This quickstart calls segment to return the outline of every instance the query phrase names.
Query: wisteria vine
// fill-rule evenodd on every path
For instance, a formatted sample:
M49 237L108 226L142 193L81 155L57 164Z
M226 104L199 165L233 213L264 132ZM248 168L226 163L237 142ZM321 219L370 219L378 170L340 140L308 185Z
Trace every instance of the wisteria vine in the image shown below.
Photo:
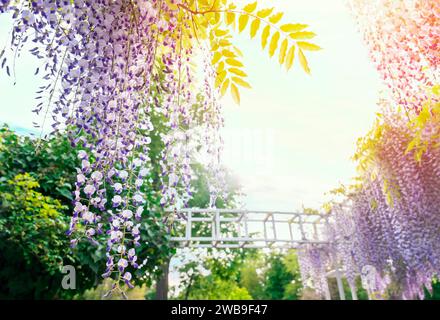
M433 279L440 275L440 174L440 113L438 80L440 25L439 26L440 5L438 1L394 1L384 0L376 1L354 0L349 2L377 69L391 91L392 98L380 102L380 115L370 133L359 141L355 159L359 165L359 182L343 192L346 199L341 203L333 203L331 213L332 220L328 230L329 239L336 247L337 261L342 263L345 275L351 286L355 286L356 277L361 276L371 298L377 299L386 298L423 299L426 289L430 292ZM327 260L327 267L332 267L331 261ZM317 269L313 264L309 269ZM314 278L319 282L319 278L315 274Z
M197 102L193 84L194 76L189 63L193 48L182 35L183 30L189 27L184 11L178 8L179 1L151 0L138 1L88 0L63 1L58 0L14 1L1 0L0 13L11 14L14 22L9 50L1 50L1 66L9 76L15 77L15 59L26 45L32 45L30 52L43 64L34 70L48 83L39 88L36 99L38 103L33 111L43 117L42 129L51 120L53 132L65 129L73 145L83 147L78 156L81 162L77 175L73 215L69 231L74 247L82 237L96 243L98 235L106 235L107 268L103 276L115 279L114 289L118 289L121 282L131 287L132 274L129 269L138 269L141 263L137 259L136 249L139 245L141 216L149 208L141 189L145 181L150 177L151 164L148 153L151 140L149 133L154 129L150 117L152 107L160 111L166 120L167 132L161 137L165 145L161 163L162 173L162 206L184 206L190 197L191 157L194 152L194 118L190 108ZM214 159L211 166L215 168L221 147L217 144L218 130L222 123L220 106L216 101L216 92L206 83L205 94L206 125L198 133L211 147L209 153Z
M394 101L405 108L410 109L418 109L426 98L426 88L432 87L438 83L438 79L440 60L439 52L440 48L439 32L440 28L440 2L433 0L418 0L414 1L406 0L399 1L383 0L368 1L364 0L349 0L348 3L366 43L370 51L370 56L378 71L387 86L391 89Z
M380 101L380 114L369 134L358 141L358 147L354 159L358 162L359 174L356 184L338 191L346 200L331 203L330 220L326 232L327 239L332 245L317 247L307 245L299 253L305 278L322 296L326 292L321 272L330 270L336 263L340 263L350 287L355 288L357 277L361 277L371 299L409 299L424 298L426 290L431 291L433 279L440 277L440 112L438 79L440 26L440 2L432 0L403 1L381 0L374 1L362 0L350 0L348 3L366 43L372 60L385 83L390 89L391 97ZM333 249L336 255L330 256Z

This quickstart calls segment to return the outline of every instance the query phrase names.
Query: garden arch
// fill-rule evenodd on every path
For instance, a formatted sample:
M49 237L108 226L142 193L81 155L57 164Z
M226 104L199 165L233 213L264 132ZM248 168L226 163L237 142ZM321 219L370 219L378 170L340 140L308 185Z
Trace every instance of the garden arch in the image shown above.
M184 209L166 210L173 215L175 229L180 230L176 236L171 237L171 241L180 247L205 248L229 248L233 249L260 248L300 249L304 245L322 245L335 246L324 238L323 228L329 223L330 216L328 214L278 211L264 211L233 209L197 209L188 208ZM342 282L343 272L336 262L327 273L327 278L336 278L338 289L339 299L346 300ZM167 266L163 277L158 283L158 291L162 292L162 298L166 298L168 270ZM204 226L205 233L201 235L194 232L197 224ZM327 283L325 295L326 300L331 300L330 291ZM350 287L353 300L357 300L356 289ZM254 230L263 230L262 234ZM223 229L223 224L229 228ZM226 230L235 230L232 233Z

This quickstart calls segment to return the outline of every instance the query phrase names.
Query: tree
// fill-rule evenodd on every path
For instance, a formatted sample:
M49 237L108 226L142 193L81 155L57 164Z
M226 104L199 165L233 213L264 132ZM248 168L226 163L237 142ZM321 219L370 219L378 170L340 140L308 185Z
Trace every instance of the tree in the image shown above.
M261 257L261 253L255 252L255 253L247 257L240 270L240 285L247 289L251 295L253 299L259 300L261 299L265 299L264 290L264 285L261 274L257 271L262 271L264 266L263 261Z
M201 279L193 284L193 288L190 293L186 298L194 300L250 300L253 298L249 293L246 288L240 287L233 281L223 280L214 276L210 275L210 276L199 278Z
M240 284L248 290L254 299L296 300L299 299L302 289L301 278L299 272L299 267L295 251L289 251L285 254L274 252L264 255L256 252L245 259L247 260L242 266L240 276Z
M293 276L287 269L280 254L272 253L267 258L267 262L269 266L264 275L265 279L264 292L266 298L273 300L282 300L285 296L285 290L286 286L290 284L294 278Z
M246 260L247 251L240 250L218 249L212 249L208 250L200 250L196 253L193 249L191 253L184 251L178 268L181 278L177 289L178 293L177 297L181 299L252 299L252 297L246 288L241 285L239 280L240 274L240 270ZM185 259L190 261L183 261Z
M73 149L65 137L59 135L47 140L41 140L15 134L5 126L0 130L0 196L2 200L0 204L2 226L0 236L14 234L17 241L28 243L34 248L39 241L45 243L40 245L50 251L45 253L39 251L31 254L19 252L17 246L12 246L8 240L3 242L5 250L2 251L5 263L1 265L2 282L6 287L0 291L6 296L36 298L72 297L101 282L101 275L104 271L98 262L104 255L104 249L101 245L90 246L82 242L72 252L69 248L69 240L66 234L72 208L72 189L76 176L76 167L80 165ZM156 125L157 134L153 137L150 155L154 167L152 178L146 186L150 208L154 208L142 223L141 244L139 258L148 258L143 267L144 275L134 282L140 286L145 284L149 286L157 279L161 271L158 267L174 253L174 249L169 242L169 222L164 221L164 216L160 208L160 193L158 181L160 153L163 146L159 137L161 127ZM209 201L207 172L199 163L193 164L197 179L193 180L194 196L190 205L206 206ZM59 290L62 276L61 267L67 264L73 264L77 271L78 286L75 292ZM47 206L53 203L57 204L52 215L47 216L39 223L33 220L23 225L16 217L21 216L23 211L31 217L40 206ZM228 203L233 205L240 194L239 187L231 175L227 175L227 190L225 199L217 199L217 205L221 207ZM13 186L17 183L31 194L35 202L32 206L25 204L26 197L15 195L24 193L24 189L14 190ZM24 259L24 254L31 256L24 265L27 271L16 272L18 263ZM56 263L46 265L41 261L51 256L58 257ZM45 233L30 232L36 228L41 230L50 225ZM36 292L43 282L48 284L42 292ZM42 270L37 272L37 265L43 264ZM27 241L22 238L22 234L27 235ZM29 275L29 280L24 280L25 275ZM39 280L34 277L41 277L45 280ZM18 287L19 282L26 284Z
M291 250L283 257L283 262L287 270L292 274L292 278L291 282L286 285L284 294L283 299L288 300L298 300L302 292L303 286L301 279L299 264L295 251Z
M0 294L12 298L65 298L77 295L101 282L104 270L99 261L104 258L105 250L101 244L91 246L86 243L80 243L75 249L70 249L70 240L66 233L68 229L72 207L72 190L76 176L76 169L79 165L75 150L64 136L58 135L47 140L33 139L15 134L5 126L0 129L0 236L4 241L0 244L4 250L1 251L0 278L2 285ZM140 258L148 260L143 269L145 273L143 278L137 279L136 284L151 284L160 272L157 267L163 260L168 258L173 250L167 240L167 226L163 221L160 212L153 212L149 218L143 221L142 244ZM77 290L61 290L62 265L72 265L76 268ZM159 201L156 194L151 191L149 200L157 205ZM37 215L42 209L52 214ZM17 241L22 247L15 245Z
M65 138L57 137L43 143L37 152L34 142L30 138L18 136L4 126L0 131L0 297L7 299L38 299L67 298L94 285L97 279L98 266L87 248L81 246L75 255L69 250L70 241L66 234L69 222L70 190L74 177L75 156ZM61 289L62 269L63 265L74 265L76 269L77 291Z
M428 300L440 300L440 282L436 279L434 279L432 285L432 290L429 292L425 287L425 299Z

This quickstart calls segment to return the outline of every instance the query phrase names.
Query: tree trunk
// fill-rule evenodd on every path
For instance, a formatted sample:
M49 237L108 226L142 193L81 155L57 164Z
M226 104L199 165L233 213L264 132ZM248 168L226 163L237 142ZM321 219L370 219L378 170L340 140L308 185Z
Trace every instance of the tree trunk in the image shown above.
M191 287L192 285L193 279L193 275L191 275L189 282L189 284L186 290L185 295L185 300L188 300L190 292Z
M167 300L168 298L168 284L169 264L169 260L168 260L161 266L162 272L162 273L159 279L157 280L156 285L156 300Z

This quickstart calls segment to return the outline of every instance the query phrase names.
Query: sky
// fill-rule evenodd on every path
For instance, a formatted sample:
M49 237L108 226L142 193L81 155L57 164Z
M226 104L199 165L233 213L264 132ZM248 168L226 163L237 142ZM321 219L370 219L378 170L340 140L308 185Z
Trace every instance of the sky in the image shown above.
M345 4L345 0L269 0L265 2L284 12L284 22L307 23L317 35L314 41L324 49L307 54L313 75L304 74L296 60L293 67L288 73L279 66L276 58L269 59L267 52L261 50L259 39L250 40L248 33L237 36L235 42L245 54L243 60L253 89L241 91L241 105L235 105L230 97L223 98L225 125L223 132L225 140L224 162L241 183L244 193L243 206L251 210L281 210L286 211L299 210L302 206L319 208L326 199L325 193L343 183L347 183L355 174L355 165L351 160L357 138L365 134L373 123L381 84L378 75L368 57L366 48ZM35 91L40 83L38 78L32 76L35 69L35 61L26 53L17 62L16 86L1 70L0 75L0 122L6 122L15 127L30 129L33 121L39 121L31 111L34 104ZM7 41L10 28L8 17L0 17L0 50Z
M317 35L314 41L324 49L309 54L309 65L313 71L311 77L304 73L296 60L293 68L288 73L278 65L276 57L269 59L268 54L260 50L259 41L251 41L247 35L240 37L244 60L253 89L242 92L242 102L240 106L235 106L230 98L224 98L225 120L225 162L239 178L246 194L244 202L248 209L274 210L297 210L304 206L319 209L326 198L324 194L355 176L355 165L350 159L354 152L356 139L365 134L373 123L381 84L378 74L369 59L367 49L343 0L287 0L281 1L268 1L285 13L284 20L308 24Z

